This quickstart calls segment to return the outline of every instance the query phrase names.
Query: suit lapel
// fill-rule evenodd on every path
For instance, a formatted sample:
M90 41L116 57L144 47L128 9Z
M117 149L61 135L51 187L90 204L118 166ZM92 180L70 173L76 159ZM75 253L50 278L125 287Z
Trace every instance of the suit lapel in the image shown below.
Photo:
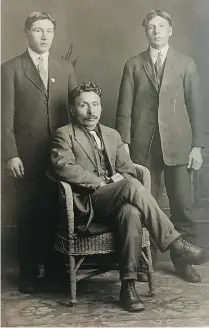
M49 72L48 78L49 76L48 81L49 96L49 98L51 94L52 96L56 86L56 84L57 70L58 72L59 68L57 63L49 54L49 61L48 63L49 67L48 74Z
M97 169L97 164L96 155L92 144L86 132L81 128L76 125L74 125L74 133L76 141L78 142L80 146L86 154L89 159L93 164Z
M158 86L156 78L156 75L154 71L154 66L151 59L149 49L147 49L144 53L144 58L145 60L143 64L144 69L148 77L154 86L157 91L158 91Z
M22 66L25 72L25 76L34 84L43 92L47 95L47 91L41 78L34 63L27 50L23 53L22 62Z
M161 86L160 92L165 91L169 86L171 80L171 78L173 82L173 80L175 65L175 55L174 51L170 48L169 48L165 64L163 76Z
M112 172L111 173L112 175L114 171L115 171L112 165L111 160L111 139L109 133L105 128L103 125L99 124L100 132L101 130L101 135L103 140L104 146L107 156L110 167Z

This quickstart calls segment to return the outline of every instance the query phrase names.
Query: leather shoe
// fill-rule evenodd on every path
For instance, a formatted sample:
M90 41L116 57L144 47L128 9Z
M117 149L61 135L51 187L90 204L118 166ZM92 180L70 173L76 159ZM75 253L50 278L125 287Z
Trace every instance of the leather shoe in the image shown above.
M196 270L191 266L193 265L186 265L186 266L179 263L177 263L173 266L175 266L176 272L178 276L179 276L186 281L192 283L197 283L201 282L201 278L200 274L196 272Z
M174 251L177 260L185 265L185 266L189 264L198 265L205 263L209 261L209 250L207 249L202 248L189 243L180 237L177 238L177 239L173 241L169 248L173 253Z
M139 312L144 310L144 304L140 298L139 297L135 288L135 284L134 280L123 280L121 285L120 296L120 303L122 307L126 310L130 312Z
M34 277L21 277L19 285L19 292L26 294L31 294L35 293L36 289L36 281Z

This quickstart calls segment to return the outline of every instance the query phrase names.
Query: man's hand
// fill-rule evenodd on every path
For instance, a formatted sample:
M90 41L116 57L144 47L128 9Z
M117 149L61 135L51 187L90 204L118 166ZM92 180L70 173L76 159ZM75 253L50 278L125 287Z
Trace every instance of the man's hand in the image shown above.
M189 155L188 165L187 167L188 169L199 170L201 168L203 161L202 155L201 152L201 148L199 147L193 147Z
M22 162L20 158L18 157L14 157L16 158L10 158L12 159L8 160L6 168L8 175L15 178L22 178L24 175L24 167Z
M111 183L114 183L119 181L125 178L124 177L124 176L119 173L117 173L113 175L109 178L108 177L108 181L102 181L99 186L100 187L107 185Z
M99 186L100 187L107 185L108 184L104 181L102 181Z
M129 144L125 143L124 142L124 147L127 153L130 155Z
M114 174L114 175L110 177L110 182L113 183L120 181L120 180L124 179L124 176L119 173L118 173Z

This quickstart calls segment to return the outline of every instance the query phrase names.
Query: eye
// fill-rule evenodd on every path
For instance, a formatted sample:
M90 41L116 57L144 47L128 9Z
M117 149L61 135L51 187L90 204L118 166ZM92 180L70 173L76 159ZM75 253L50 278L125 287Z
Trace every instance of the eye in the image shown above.
M49 34L53 33L53 30L49 29L51 30L47 30L47 33L51 33Z
M82 108L86 107L86 104L85 103L81 103L78 105Z
M41 29L39 28L37 28L32 31L36 32L41 32Z
M100 104L98 102L94 102L93 104L94 106L98 106Z

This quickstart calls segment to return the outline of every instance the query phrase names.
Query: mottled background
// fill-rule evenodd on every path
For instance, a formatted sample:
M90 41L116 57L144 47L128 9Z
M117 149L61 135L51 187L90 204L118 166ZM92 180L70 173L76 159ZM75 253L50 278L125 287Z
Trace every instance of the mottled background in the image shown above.
M204 166L198 174L194 176L194 197L197 213L197 219L200 223L203 231L208 228L209 218L208 212L209 204L209 153L208 149L209 145L209 94L208 90L209 82L209 65L208 61L209 49L209 0L203 0L100 0L2 0L2 61L12 58L22 52L25 48L26 44L23 30L25 17L33 11L45 11L51 14L58 23L55 38L51 53L60 57L65 55L72 39L74 43L73 55L78 57L76 70L79 81L88 80L95 80L103 89L103 108L102 123L114 127L119 86L124 64L127 59L143 50L148 46L141 23L143 18L150 10L159 8L168 11L173 18L173 35L171 41L172 46L181 52L193 57L197 65L201 77L204 100L204 126L206 147L204 151ZM9 182L3 185L3 221L7 226L15 223L15 203L11 204L12 188ZM3 238L9 239L8 227ZM169 207L165 199L164 208Z

